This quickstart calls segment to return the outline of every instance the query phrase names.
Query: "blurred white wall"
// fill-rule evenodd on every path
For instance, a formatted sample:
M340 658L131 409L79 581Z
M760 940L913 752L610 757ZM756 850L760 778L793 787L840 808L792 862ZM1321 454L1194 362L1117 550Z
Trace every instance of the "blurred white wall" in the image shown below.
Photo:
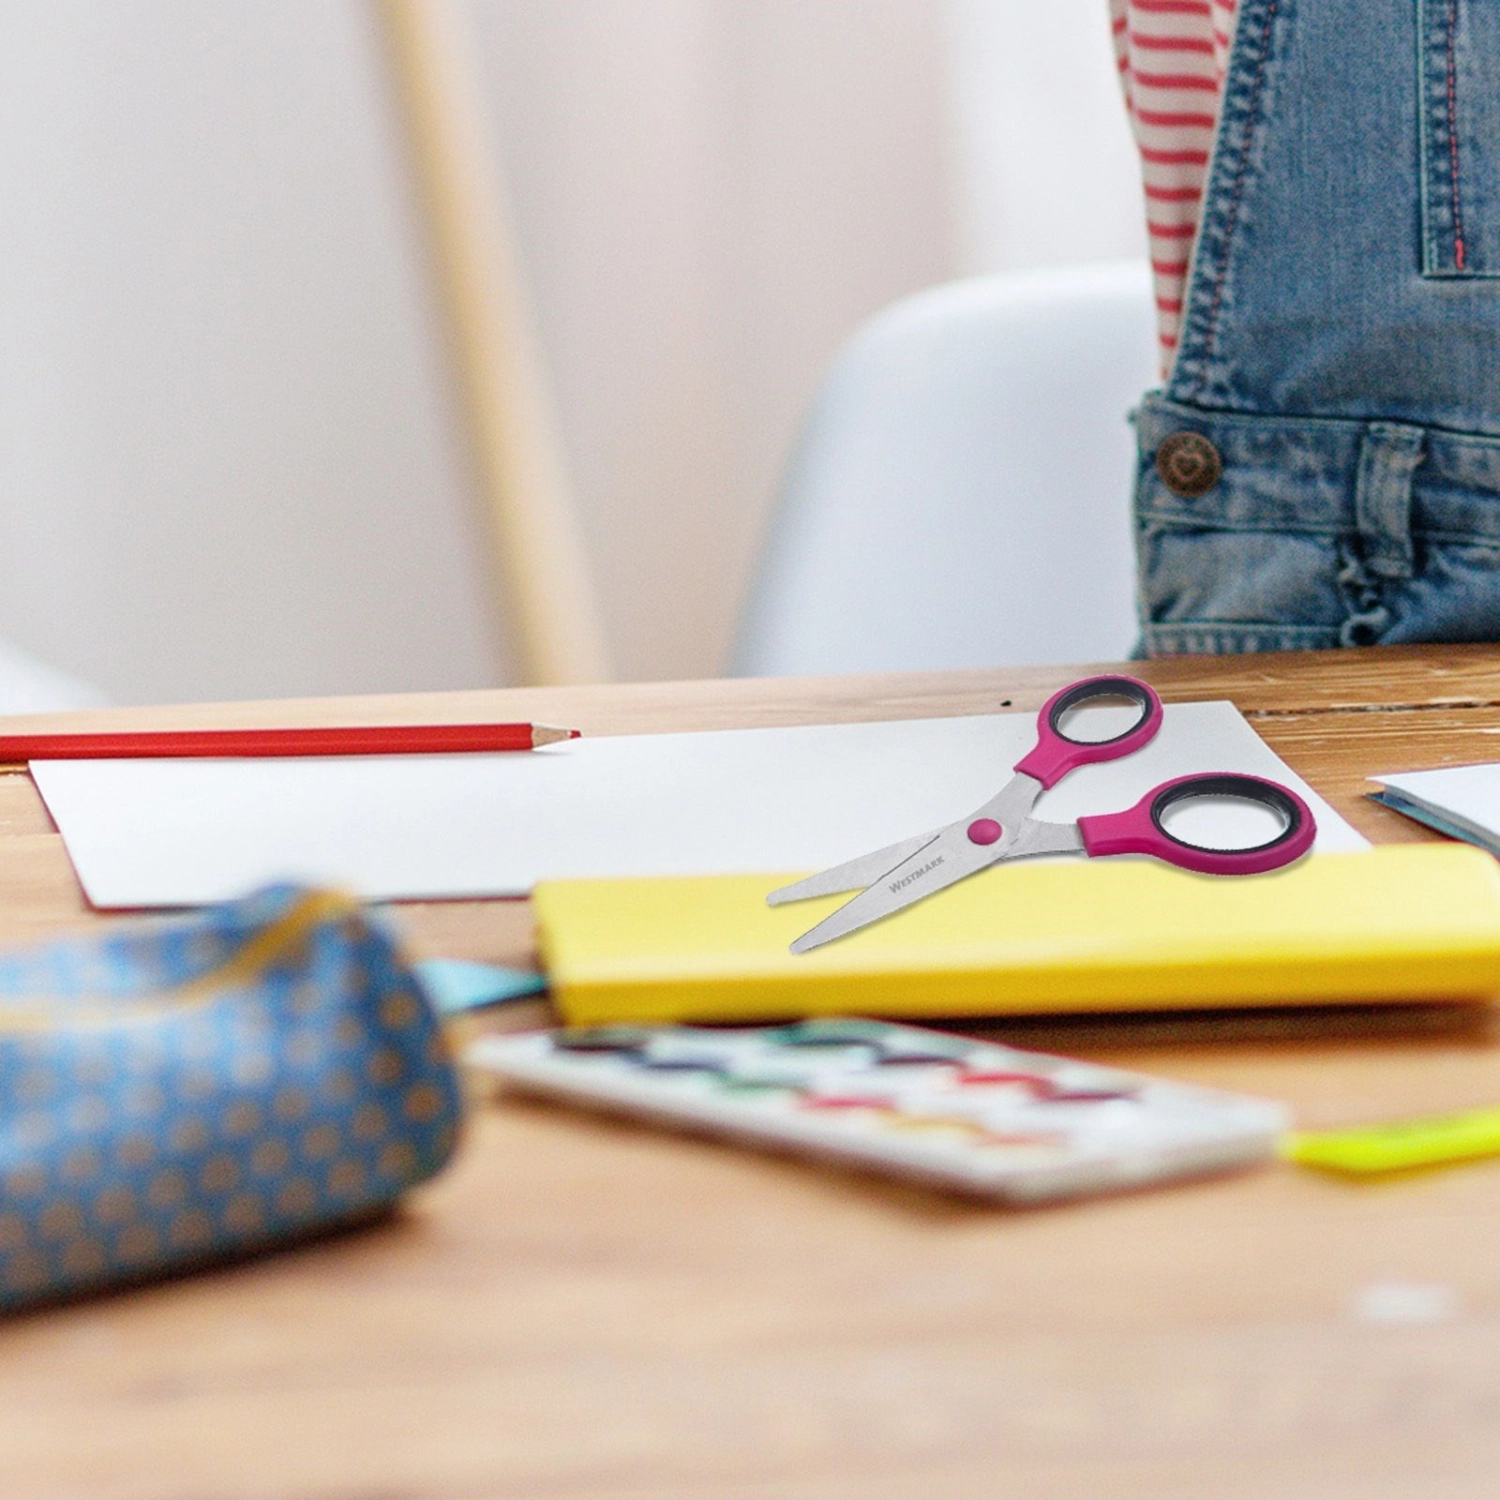
M544 346L618 670L628 678L708 675L720 670L772 492L796 423L832 350L860 319L892 298L952 274L954 248L942 5L932 0L494 0L474 10Z
M476 685L506 680L505 638L478 561L465 465L376 31L367 0L113 0L0 1L0 635L132 702ZM856 323L895 296L963 271L1116 256L1139 246L1134 182L1100 0L470 0L468 9L586 537L621 673L636 678L717 672L781 463L822 367Z
M1145 256L1147 248L1137 160L1124 111L1108 24L1107 0L948 0L953 187L960 268L970 273Z
M433 332L373 38L363 4L264 0L253 6L198 0L51 0L44 6L13 0L0 11L0 635L130 701L449 685L493 680L505 667L492 646Z

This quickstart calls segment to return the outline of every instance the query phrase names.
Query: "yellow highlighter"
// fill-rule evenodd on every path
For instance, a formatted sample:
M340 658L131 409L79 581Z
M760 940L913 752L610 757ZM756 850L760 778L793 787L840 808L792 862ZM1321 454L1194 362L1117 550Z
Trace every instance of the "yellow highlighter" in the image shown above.
M1303 1165L1351 1174L1367 1175L1408 1170L1500 1154L1500 1106L1486 1108L1349 1129L1292 1133L1284 1139L1280 1153L1287 1159Z

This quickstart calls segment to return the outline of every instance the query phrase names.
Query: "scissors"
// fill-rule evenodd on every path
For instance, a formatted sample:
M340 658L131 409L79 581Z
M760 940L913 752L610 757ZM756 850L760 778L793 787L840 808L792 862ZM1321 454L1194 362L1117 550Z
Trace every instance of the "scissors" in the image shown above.
M1140 852L1189 871L1223 875L1260 874L1292 863L1310 849L1317 831L1311 810L1295 792L1277 783L1247 774L1219 772L1180 776L1156 786L1128 811L1082 817L1071 823L1046 822L1030 816L1037 797L1077 767L1123 758L1145 747L1159 731L1164 713L1158 696L1148 684L1124 675L1105 675L1079 681L1055 693L1039 710L1037 744L1014 765L1014 775L1001 791L967 818L881 849L773 891L766 898L771 906L855 889L861 892L790 944L798 955L875 922L994 864L1035 855L1071 852L1093 857ZM1170 809L1193 799L1226 797L1264 806L1279 817L1282 828L1266 842L1233 850L1191 844L1168 830L1164 817ZM1063 722L1068 713L1093 700L1123 698L1138 707L1139 717L1121 733L1103 740L1070 739Z

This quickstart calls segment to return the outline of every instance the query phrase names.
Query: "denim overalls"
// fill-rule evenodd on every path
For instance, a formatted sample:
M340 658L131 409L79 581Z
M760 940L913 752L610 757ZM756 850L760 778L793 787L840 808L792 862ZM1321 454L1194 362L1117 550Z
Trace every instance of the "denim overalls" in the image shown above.
M1177 353L1165 390L1147 394L1135 416L1139 446L1136 510L1144 652L1154 655L1500 638L1500 0L1240 0Z

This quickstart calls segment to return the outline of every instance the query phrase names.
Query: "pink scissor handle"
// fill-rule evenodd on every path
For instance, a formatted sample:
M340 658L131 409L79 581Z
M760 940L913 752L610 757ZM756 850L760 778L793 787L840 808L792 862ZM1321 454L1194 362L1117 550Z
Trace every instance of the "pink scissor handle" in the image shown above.
M1124 757L1143 747L1155 737L1162 723L1162 704L1153 689L1142 681L1124 675L1106 675L1079 681L1051 696L1038 713L1038 743L1015 766L1015 771L1030 775L1047 790L1075 767ZM1062 717L1070 710L1095 699L1123 697L1138 705L1142 717L1124 733L1103 741L1079 741L1068 738L1060 728Z
M1211 773L1182 776L1161 784L1126 811L1078 818L1078 826L1086 852L1092 857L1142 852L1184 869L1206 874L1233 875L1262 873L1288 865L1306 853L1315 839L1316 827L1311 810L1296 793L1276 783L1240 773ZM1164 826L1163 816L1172 805L1192 798L1226 796L1257 803L1279 813L1287 825L1273 838L1249 849L1223 850L1194 845L1173 836Z

